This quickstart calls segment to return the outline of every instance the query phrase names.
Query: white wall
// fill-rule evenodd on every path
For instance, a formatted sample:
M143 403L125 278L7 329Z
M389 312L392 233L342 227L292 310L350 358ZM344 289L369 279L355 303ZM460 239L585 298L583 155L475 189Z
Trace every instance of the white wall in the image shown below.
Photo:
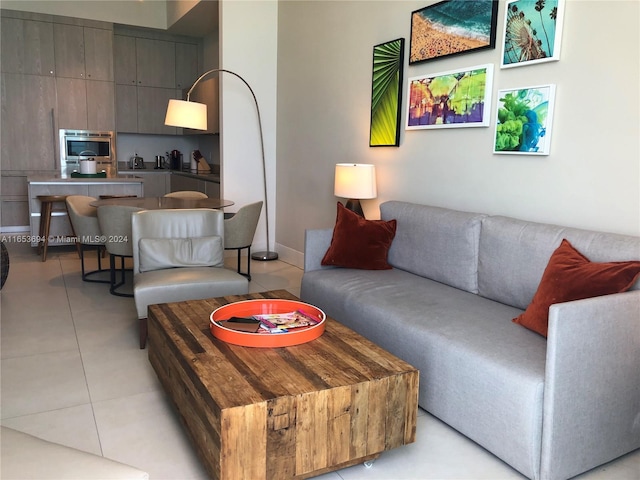
M281 1L279 11L278 92L278 148L277 245L293 257L303 250L304 229L333 227L337 200L333 195L333 172L335 163L349 161L376 164L378 176L378 199L362 202L368 218L379 218L378 204L386 200L395 199L598 230L640 235L640 194L639 33L640 3L636 1L567 0L560 61L503 70L499 69L505 4L500 0L496 49L460 55L408 66L411 12L435 1ZM551 152L549 156L496 155L492 153L493 127L402 131L400 147L368 148L371 98L371 60L373 46L400 37L406 38L405 53L403 123L408 77L488 63L495 64L491 118L493 126L497 89L553 83L557 85Z
M270 250L274 251L275 227L275 198L276 182L275 171L276 133L277 39L278 3L274 1L229 1L220 2L220 67L233 71L243 77L255 92L261 113L267 169L270 227ZM224 74L220 77L221 105L221 130L220 135L222 166L222 197L234 200L236 205L227 209L234 212L239 206L264 199L261 151L258 123L254 101L248 88L237 78L229 74ZM252 248L254 252L266 250L265 207L262 213Z

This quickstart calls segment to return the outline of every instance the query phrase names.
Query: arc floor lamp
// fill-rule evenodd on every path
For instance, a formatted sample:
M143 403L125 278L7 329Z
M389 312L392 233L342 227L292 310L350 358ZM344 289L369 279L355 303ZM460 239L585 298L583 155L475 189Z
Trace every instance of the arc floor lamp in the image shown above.
M251 259L265 261L278 259L278 254L269 248L269 215L267 189L266 166L263 133L261 118L258 102L255 94L252 88L244 78L238 74L230 70L219 68L215 68L208 71L201 75L194 83L188 91L186 100L169 99L165 120L165 125L187 128L202 130L207 130L207 105L201 103L190 101L190 95L198 83L208 75L216 73L228 73L238 78L244 83L251 93L255 104L257 114L261 149L264 195L267 245L267 250L262 252L256 252L251 255Z

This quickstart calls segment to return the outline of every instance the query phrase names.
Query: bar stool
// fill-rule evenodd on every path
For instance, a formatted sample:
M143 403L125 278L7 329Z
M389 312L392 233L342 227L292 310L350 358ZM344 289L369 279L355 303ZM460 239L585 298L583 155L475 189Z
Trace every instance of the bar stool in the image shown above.
M51 221L51 217L54 203L59 202L65 203L65 209L66 207L66 201L67 195L38 195L37 198L41 203L41 210L39 231L38 254L42 253L42 262L46 261L47 252Z

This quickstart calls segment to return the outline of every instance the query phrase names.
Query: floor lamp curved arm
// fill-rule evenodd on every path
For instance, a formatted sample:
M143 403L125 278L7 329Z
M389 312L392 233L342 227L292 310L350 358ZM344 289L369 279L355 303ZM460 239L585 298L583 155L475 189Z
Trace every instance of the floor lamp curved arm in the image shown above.
M251 255L251 259L265 261L278 259L278 254L270 249L268 195L267 188L266 165L263 132L260 110L256 96L252 88L246 80L241 76L233 71L221 68L218 68L209 70L201 75L194 83L188 91L186 101L173 99L169 99L165 121L165 125L202 130L207 130L207 105L191 101L190 96L197 84L208 75L216 73L228 73L240 79L246 86L249 90L253 98L256 109L258 121L262 162L265 213L267 244L267 250L263 252L256 252Z

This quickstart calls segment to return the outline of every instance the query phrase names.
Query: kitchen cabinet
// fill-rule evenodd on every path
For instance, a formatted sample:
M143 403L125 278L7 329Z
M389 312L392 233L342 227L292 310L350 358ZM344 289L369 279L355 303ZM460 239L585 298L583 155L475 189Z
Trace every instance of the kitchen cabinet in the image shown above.
M147 87L176 88L176 48L174 42L160 40L141 38L136 38L136 55L137 85Z
M183 89L189 89L198 77L200 72L198 58L198 46L194 44L176 43L175 46L175 56L176 88Z
M54 75L55 66L53 24L48 22L25 20L18 18L9 18L2 16L0 29L1 37L0 41L1 71L7 73L15 73L39 75Z
M83 26L60 24L54 24L55 63L56 67L56 75L60 77L75 78L84 78L85 71L84 60L84 43Z
M2 114L0 118L2 137L0 149L3 170L57 170L56 155L58 147L54 121L54 113L56 106L56 78L45 76L2 73L1 78L1 94Z
M113 53L112 30L55 23L54 28L55 64L57 77L91 79L113 81Z
M143 171L145 170L136 170L131 173L144 179L144 197L159 197L163 196L170 191L170 180L171 172L168 170L154 170Z
M57 97L57 108L58 128L77 129L87 129L87 99L85 81L84 79L66 78L58 78L56 81Z
M120 35L114 35L113 45L114 51L114 76L116 84L121 85L137 85L136 49L136 37Z
M119 132L138 132L138 116L137 93L138 88L134 85L124 85L116 84L116 130Z
M136 133L174 135L182 133L182 129L165 126L164 119L169 99L183 99L183 88L189 88L197 78L200 67L200 45L181 36L163 35L159 33L128 27L119 27L114 36L113 44L114 52L114 76L116 83L116 131L124 133Z
M114 81L113 52L113 30L84 27L85 59L85 72L87 80Z
M147 134L164 134L175 135L177 131L176 127L166 126L164 122L167 107L169 99L179 98L179 92L174 89L149 87L137 87L137 112L138 121L137 132Z
M115 106L114 101L115 93L114 82L86 80L70 78L56 78L57 94L58 128L100 130L115 131Z
M219 179L215 180L208 176L203 176L199 178L194 174L172 172L171 176L170 189L171 192L188 190L186 191L198 191L207 194L208 197L213 198L220 198L220 184Z
M87 125L89 130L111 131L115 131L115 86L113 82L109 81L86 80L87 102Z

